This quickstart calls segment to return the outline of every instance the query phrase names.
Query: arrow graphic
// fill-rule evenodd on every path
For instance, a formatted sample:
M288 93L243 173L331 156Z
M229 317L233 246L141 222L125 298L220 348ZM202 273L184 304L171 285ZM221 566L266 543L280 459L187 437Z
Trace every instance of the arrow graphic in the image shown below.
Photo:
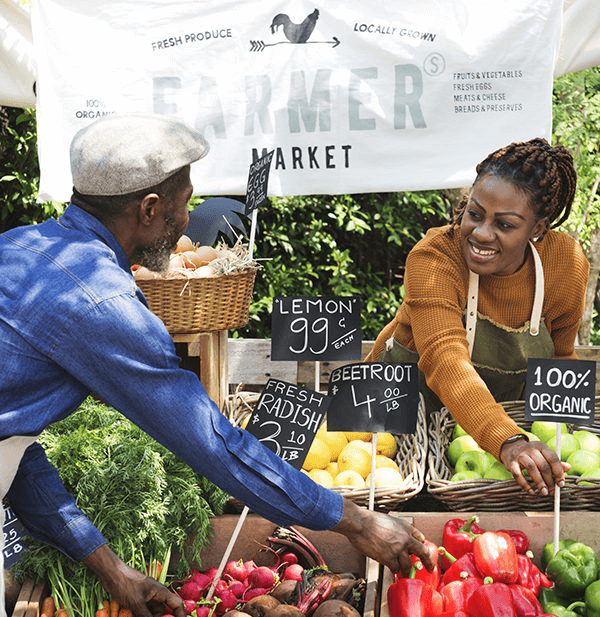
M251 40L250 42L251 46L250 51L255 52L259 52L264 51L265 47L269 47L284 44L293 44L295 45L300 43L293 43L289 41L282 41L274 43L265 43L261 40ZM331 44L333 49L338 46L342 42L336 37L332 37L333 40L329 41L309 41L300 44Z

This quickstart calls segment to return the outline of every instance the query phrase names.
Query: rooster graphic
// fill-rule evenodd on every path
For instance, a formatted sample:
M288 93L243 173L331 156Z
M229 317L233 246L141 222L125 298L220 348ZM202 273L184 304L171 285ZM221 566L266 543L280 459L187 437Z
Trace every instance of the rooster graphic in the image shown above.
M317 21L319 17L319 12L316 8L312 13L307 16L302 23L296 24L291 21L288 15L281 13L277 14L273 19L270 27L273 35L279 27L282 26L284 34L290 43L306 43L313 32Z

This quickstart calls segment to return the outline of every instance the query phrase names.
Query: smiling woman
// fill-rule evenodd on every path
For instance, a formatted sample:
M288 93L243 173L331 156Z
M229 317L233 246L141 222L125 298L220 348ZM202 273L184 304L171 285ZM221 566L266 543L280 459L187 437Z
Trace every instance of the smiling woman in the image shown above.
M512 144L491 154L477 166L477 177L469 194L458 204L452 225L430 229L407 257L405 277L405 298L394 319L381 331L367 361L419 362L421 390L425 396L428 412L445 406L457 422L486 450L503 463L526 492L534 492L521 471L526 468L537 490L544 495L551 491L564 480L564 469L555 453L542 442L531 442L498 403L523 398L528 358L573 358L575 338L583 310L589 266L578 243L568 235L551 230L568 218L575 192L576 175L571 155L563 146L552 147L540 138Z

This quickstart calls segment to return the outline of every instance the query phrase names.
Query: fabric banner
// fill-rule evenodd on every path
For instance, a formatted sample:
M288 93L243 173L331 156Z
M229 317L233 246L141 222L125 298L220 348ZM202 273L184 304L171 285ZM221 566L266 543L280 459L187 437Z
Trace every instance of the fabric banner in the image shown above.
M473 178L475 165L492 150L515 140L551 136L551 83L561 35L562 0L454 0L402 0L380 5L357 0L316 5L302 0L287 2L204 0L40 0L33 5L32 20L38 71L38 132L41 175L40 198L67 201L70 195L69 142L76 131L100 116L121 111L149 111L181 118L204 133L211 146L208 156L191 168L196 195L245 195L250 163L273 150L269 195L330 194L395 191L468 186Z

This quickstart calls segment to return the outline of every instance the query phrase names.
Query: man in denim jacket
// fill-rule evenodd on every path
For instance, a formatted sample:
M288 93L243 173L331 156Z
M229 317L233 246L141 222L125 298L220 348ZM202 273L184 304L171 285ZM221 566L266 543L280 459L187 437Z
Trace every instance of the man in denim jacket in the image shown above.
M152 607L165 602L177 617L184 617L181 600L151 578L128 567L109 549L103 536L75 505L36 439L46 426L71 414L90 393L95 393L204 476L257 513L281 526L297 524L316 530L332 529L346 536L358 550L395 570L407 571L413 553L433 568L433 561L418 530L387 515L366 510L315 483L267 449L248 432L232 426L207 395L196 374L180 368L173 341L163 323L150 310L129 269L134 262L156 271L165 270L171 253L188 223L187 205L192 193L190 165L204 156L209 148L200 134L181 123L162 116L123 113L98 120L78 132L71 145L71 165L74 187L71 203L59 219L13 229L0 236L0 485L0 496L5 496L30 534L87 564L99 577L105 589L141 617L150 617Z

